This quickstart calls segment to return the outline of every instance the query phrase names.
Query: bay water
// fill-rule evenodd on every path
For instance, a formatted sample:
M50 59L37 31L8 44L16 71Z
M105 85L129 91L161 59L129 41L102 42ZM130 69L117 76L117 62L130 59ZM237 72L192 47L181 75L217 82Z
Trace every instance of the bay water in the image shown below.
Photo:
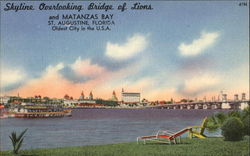
M16 131L18 134L28 127L28 131L26 132L23 144L22 149L51 148L71 146L96 145L105 144L109 144L127 142L134 142L138 136L142 136L155 134L159 130L165 130L178 131L189 126L200 125L204 118L217 112L225 112L225 110L178 110L156 109L73 109L72 113L72 117L54 118L10 118L0 119L0 150L11 150L12 146L9 137L12 131ZM219 135L215 133L211 134L207 133L209 135ZM185 133L184 137L188 135Z

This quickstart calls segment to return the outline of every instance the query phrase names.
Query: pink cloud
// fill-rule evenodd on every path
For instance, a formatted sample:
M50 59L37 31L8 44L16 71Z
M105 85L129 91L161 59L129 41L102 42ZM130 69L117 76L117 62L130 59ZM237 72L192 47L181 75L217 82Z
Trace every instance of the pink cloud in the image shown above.
M105 73L106 71L107 70L103 67L102 67L97 64L93 64L90 59L83 60L79 57L71 66L71 67L75 72L75 73L79 75L86 76L95 77Z
M168 85L164 84L160 86L156 83L159 79L159 74L151 77L143 77L135 81L129 79L129 76L135 75L139 71L141 66L137 64L132 64L126 68L120 70L115 72L111 72L100 66L101 65L94 64L89 60L81 60L79 57L71 66L75 72L81 75L85 75L92 76L92 79L84 82L78 83L73 82L67 79L61 74L60 70L64 69L65 67L64 63L60 63L54 66L48 66L42 75L38 78L29 81L24 85L5 94L10 95L17 95L18 92L22 97L28 97L37 95L61 98L66 94L78 99L83 89L85 96L88 96L89 92L93 90L94 97L97 97L105 99L110 99L112 95L112 91L115 90L118 98L121 99L121 89L124 87L125 91L134 92L141 92L141 98L145 98L152 101L157 100L169 100L172 98L177 101L183 98L188 98L183 95L179 94L177 90L174 85L169 87ZM184 91L187 92L195 92L204 88L208 88L211 86L216 86L220 81L219 77L207 75L206 74L197 78L186 79ZM208 90L198 94L197 98L202 99L205 95L208 99L213 96L217 96L220 90ZM229 90L227 92L233 97L233 92ZM239 87L238 92L240 94L242 90ZM244 91L248 94L249 90ZM161 79L165 76L160 76ZM188 97L190 98L194 98L196 97Z
M90 67L85 69L100 69L102 70L98 70L101 72L99 76L95 75L96 77L88 81L81 83L74 83L66 79L61 75L59 71L64 68L64 63L60 63L55 66L48 66L44 73L42 74L40 78L35 79L31 80L24 85L12 91L5 93L8 95L17 95L19 92L22 97L28 97L36 95L47 96L52 97L61 98L66 94L70 94L68 95L75 97L73 98L77 98L79 97L82 90L86 92L90 92L92 90L97 86L98 86L108 79L109 79L108 72L107 72L100 67L100 68L95 65L93 66L87 66ZM91 71L86 73L91 74ZM99 95L100 98L103 95Z

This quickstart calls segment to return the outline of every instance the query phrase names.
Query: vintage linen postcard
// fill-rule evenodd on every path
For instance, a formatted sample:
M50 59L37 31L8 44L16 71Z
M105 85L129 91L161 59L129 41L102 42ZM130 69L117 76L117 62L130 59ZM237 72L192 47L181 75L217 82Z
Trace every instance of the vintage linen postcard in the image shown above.
M249 156L249 1L244 0L202 1L165 1L161 0L149 1L122 0L98 1L32 1L28 0L12 1L0 1L0 88L0 155L6 156L13 155L49 155L53 156L66 155L81 156L85 155L128 156L168 155L175 156L237 156Z

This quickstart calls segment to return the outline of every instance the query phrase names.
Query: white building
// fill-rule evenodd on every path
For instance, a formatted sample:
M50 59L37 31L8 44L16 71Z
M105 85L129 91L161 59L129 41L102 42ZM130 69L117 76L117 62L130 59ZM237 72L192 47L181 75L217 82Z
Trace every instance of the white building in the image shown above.
M75 106L79 103L78 100L64 100L63 102L63 106L66 107L74 107Z
M125 92L122 92L122 102L125 103L140 103L140 93Z
M10 97L8 96L1 96L0 99L0 104L2 104L6 105L10 99Z
M85 100L81 100L80 99L79 104L96 104L96 101L95 100L83 99Z

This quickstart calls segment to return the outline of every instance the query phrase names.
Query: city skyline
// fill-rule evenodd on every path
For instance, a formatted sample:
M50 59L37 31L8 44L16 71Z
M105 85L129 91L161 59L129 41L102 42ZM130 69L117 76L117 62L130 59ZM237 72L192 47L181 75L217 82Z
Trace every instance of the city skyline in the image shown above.
M83 90L87 92L93 91L96 97L110 98L110 94L114 89L117 93L123 88L132 92L139 92L148 100L157 100L180 99L184 97L194 98L207 96L207 98L218 95L221 89L230 95L245 93L249 96L249 48L248 7L239 7L238 2L224 2L189 2L184 4L180 2L149 2L154 9L145 11L132 11L122 12L114 10L109 12L92 11L80 12L68 11L67 13L85 14L86 13L93 14L97 13L114 14L115 25L111 31L96 32L75 32L51 31L47 24L48 16L57 11L44 12L34 11L27 16L26 12L1 12L1 68L1 95L20 95L25 97L38 95L61 98L67 93L75 97L79 97L79 93ZM37 6L39 2L29 2ZM134 3L129 1L128 5ZM111 2L115 4L120 2Z
M0 96L2 98L16 97L23 98L46 98L57 99L76 100L80 100L84 99L89 100L87 99L93 100L100 99L104 100L108 100L117 99L114 101L123 101L122 99L123 93L128 94L138 94L140 95L142 93L134 92L128 92L123 89L125 88L122 88L121 92L116 92L114 89L111 94L110 92L110 97L106 98L106 99L102 97L95 97L95 94L94 96L93 91L90 91L89 94L83 91L79 92L79 95L75 97L71 96L70 94L66 93L61 97L54 97L42 96L39 94L27 97L24 97L18 93L15 95L10 96L8 95L4 95ZM183 100L200 101L220 101L224 99L225 100L248 100L248 96L244 92L240 93L235 93L231 95L223 92L224 91L220 91L217 95L213 95L210 97L205 96L203 97L195 97L191 98L189 97L182 97L178 99L174 99L172 96L170 99L164 99L158 100L160 99L151 100L152 103L153 102L159 101L164 102L162 101L168 102L170 101L179 102ZM143 96L140 96L140 101L151 101L146 99L148 98Z

